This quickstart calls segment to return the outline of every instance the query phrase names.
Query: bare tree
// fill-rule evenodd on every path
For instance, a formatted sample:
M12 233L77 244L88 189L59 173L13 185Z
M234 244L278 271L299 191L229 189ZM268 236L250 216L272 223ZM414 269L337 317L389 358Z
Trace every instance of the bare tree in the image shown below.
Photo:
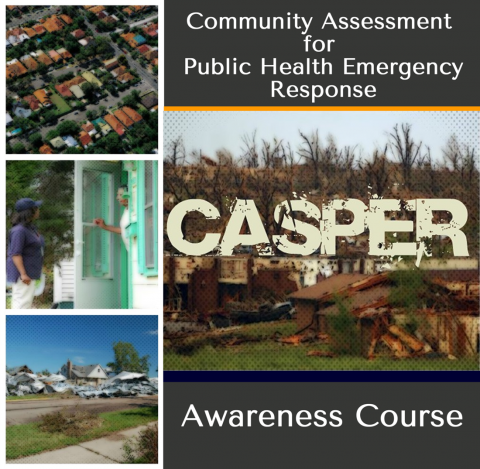
M402 170L403 180L405 187L409 189L411 184L411 175L412 169L417 159L420 157L422 148L422 142L417 144L412 140L411 131L412 126L409 124L402 124L401 129L398 125L395 125L393 133L389 133L389 147L392 152L393 156L397 159L401 166Z
M390 174L389 164L385 154L387 150L386 146L384 150L382 153L378 149L374 151L372 159L369 161L359 161L359 168L363 173L366 183L371 189L372 193L376 193L380 197L384 195L385 191L388 186Z

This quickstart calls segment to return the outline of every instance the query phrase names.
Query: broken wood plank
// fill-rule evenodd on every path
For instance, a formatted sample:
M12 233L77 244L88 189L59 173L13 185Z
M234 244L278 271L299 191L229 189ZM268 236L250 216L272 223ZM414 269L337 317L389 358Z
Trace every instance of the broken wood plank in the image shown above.
M415 337L404 330L404 329L397 325L392 325L388 327L388 331L392 334L397 337L405 344L411 349L415 352L419 352L424 350L424 343L419 340Z

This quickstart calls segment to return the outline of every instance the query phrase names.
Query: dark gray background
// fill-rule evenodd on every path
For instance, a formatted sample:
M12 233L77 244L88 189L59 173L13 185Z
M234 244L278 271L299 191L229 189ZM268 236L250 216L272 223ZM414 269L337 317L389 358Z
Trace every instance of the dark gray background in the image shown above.
M204 467L209 469L222 468L234 469L273 468L345 468L382 467L441 468L474 467L478 458L478 430L480 419L480 383L164 383L164 451L166 468ZM259 425L250 428L206 427L200 428L190 421L185 427L181 427L190 404L194 404L205 423L204 410L272 410L287 409L293 412L303 409L313 412L319 409L327 411L335 409L342 411L343 426L336 428L298 427L264 428ZM456 428L447 427L437 428L429 426L421 428L385 427L365 428L356 423L356 409L365 403L373 403L383 410L442 410L446 412L459 409L463 415L463 426Z
M440 0L433 2L406 0L399 2L386 2L382 0L315 2L308 0L278 0L274 2L245 0L241 2L227 2L223 0L181 1L166 0L165 9L165 106L333 106L468 106L479 105L478 81L480 62L476 53L478 41L478 17L475 13L474 2ZM304 53L303 34L298 30L192 30L187 26L186 19L189 13L200 11L205 17L236 16L286 16L287 12L307 17L314 17L308 33L315 39L336 39L332 53ZM456 82L447 76L418 75L404 82L397 76L343 76L343 57L355 57L357 61L386 62L465 62ZM451 15L452 30L346 30L320 29L328 11L337 19L341 16L375 17L400 16L424 17ZM314 105L309 98L270 98L270 80L281 80L285 84L317 84L325 86L332 84L374 84L377 89L377 98L321 98ZM303 61L307 57L320 59L324 57L334 65L333 76L306 76L260 75L260 57L275 57L280 61ZM247 61L252 63L252 70L259 71L248 76L234 75L208 76L184 74L184 61L187 56L203 62L214 57L218 60L236 57L238 62Z

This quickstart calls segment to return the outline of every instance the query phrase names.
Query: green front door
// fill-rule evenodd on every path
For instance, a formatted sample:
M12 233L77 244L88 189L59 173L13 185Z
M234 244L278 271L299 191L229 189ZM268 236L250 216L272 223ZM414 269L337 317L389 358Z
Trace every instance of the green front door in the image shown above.
M119 226L120 208L116 198L117 189L120 185L121 173L121 164L117 162L91 161L75 161L75 198L74 209L75 225L74 229L75 233L74 255L75 261L75 288L74 305L75 309L117 309L122 307L121 286L122 271L121 236L101 229L92 222L96 218L103 218L107 225Z

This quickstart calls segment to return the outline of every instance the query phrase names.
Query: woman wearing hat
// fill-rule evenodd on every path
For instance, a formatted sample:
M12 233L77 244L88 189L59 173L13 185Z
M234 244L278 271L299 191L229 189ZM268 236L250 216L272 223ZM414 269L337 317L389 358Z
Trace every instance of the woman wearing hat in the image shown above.
M13 226L9 233L9 241L7 265L7 281L12 283L12 296L11 309L31 309L35 291L35 280L40 279L42 271L43 263L44 239L33 224L34 221L39 218L40 212L39 208L43 201L34 201L28 198L24 198L17 201L15 207L15 212L12 218L12 222Z

